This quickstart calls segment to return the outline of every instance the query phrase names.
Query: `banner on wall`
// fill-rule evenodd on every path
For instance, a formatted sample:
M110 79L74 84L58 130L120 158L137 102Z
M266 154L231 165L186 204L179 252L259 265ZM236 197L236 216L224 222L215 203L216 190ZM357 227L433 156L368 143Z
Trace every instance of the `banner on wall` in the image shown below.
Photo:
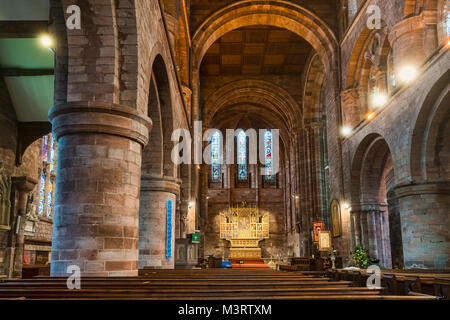
M166 214L167 218L166 231L166 258L169 259L172 257L172 210L173 212L172 200L167 200L167 204L166 206L167 210Z

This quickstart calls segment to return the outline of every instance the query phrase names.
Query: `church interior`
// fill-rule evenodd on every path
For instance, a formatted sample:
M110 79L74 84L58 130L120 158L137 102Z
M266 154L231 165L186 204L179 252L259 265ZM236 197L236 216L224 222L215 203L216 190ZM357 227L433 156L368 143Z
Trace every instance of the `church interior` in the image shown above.
M444 0L118 0L0 0L0 299L90 299L94 298L175 299L265 298L278 299L399 299L422 300L450 299L450 1ZM73 291L66 279L74 275L81 277L81 288ZM371 287L372 274L378 278Z

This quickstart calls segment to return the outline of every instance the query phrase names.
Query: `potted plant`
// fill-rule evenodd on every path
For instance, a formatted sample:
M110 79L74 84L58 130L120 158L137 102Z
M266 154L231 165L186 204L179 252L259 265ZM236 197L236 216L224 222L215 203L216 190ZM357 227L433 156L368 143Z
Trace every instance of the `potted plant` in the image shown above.
M354 262L359 268L364 269L368 267L369 263L369 257L367 253L363 248L362 246L358 246L353 254L353 260Z

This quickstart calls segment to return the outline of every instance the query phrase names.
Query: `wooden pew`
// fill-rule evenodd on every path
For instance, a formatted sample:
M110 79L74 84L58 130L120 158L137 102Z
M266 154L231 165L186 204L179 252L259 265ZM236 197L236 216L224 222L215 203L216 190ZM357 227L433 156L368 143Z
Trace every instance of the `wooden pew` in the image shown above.
M39 277L31 279L11 280L4 280L0 282L0 299L100 299L104 300L115 299L140 299L147 300L182 299L180 300L211 299L217 300L226 299L324 299L328 300L337 299L361 299L370 300L401 299L416 300L437 299L431 296L385 296L381 295L382 288L373 289L351 286L351 282L341 281L334 281L329 278L299 273L289 273L270 270L249 270L241 271L217 270L204 272L196 270L146 270L146 276L109 278L99 277L81 277L81 290L69 290L66 283L67 277Z

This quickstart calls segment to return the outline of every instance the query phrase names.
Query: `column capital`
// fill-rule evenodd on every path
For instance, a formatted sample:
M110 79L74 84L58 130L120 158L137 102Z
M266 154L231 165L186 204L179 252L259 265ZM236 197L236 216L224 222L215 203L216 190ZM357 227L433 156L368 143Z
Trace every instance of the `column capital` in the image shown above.
M159 176L150 174L143 174L141 177L141 191L156 191L172 193L179 196L180 192L181 179L170 177Z
M125 137L135 141L144 146L148 143L149 133L152 127L152 121L148 116L131 107L105 102L74 102L54 106L49 112L49 119L52 124L53 132L57 139L65 135L85 133L94 133L107 134Z
M391 189L391 191L389 194L389 200L392 200L410 196L430 194L435 194L450 195L450 181L440 181L438 182L428 182L417 184L410 184L397 186Z
M19 177L12 177L11 180L13 185L20 191L25 192L27 193L32 191L38 182L37 180L28 176L21 176Z

